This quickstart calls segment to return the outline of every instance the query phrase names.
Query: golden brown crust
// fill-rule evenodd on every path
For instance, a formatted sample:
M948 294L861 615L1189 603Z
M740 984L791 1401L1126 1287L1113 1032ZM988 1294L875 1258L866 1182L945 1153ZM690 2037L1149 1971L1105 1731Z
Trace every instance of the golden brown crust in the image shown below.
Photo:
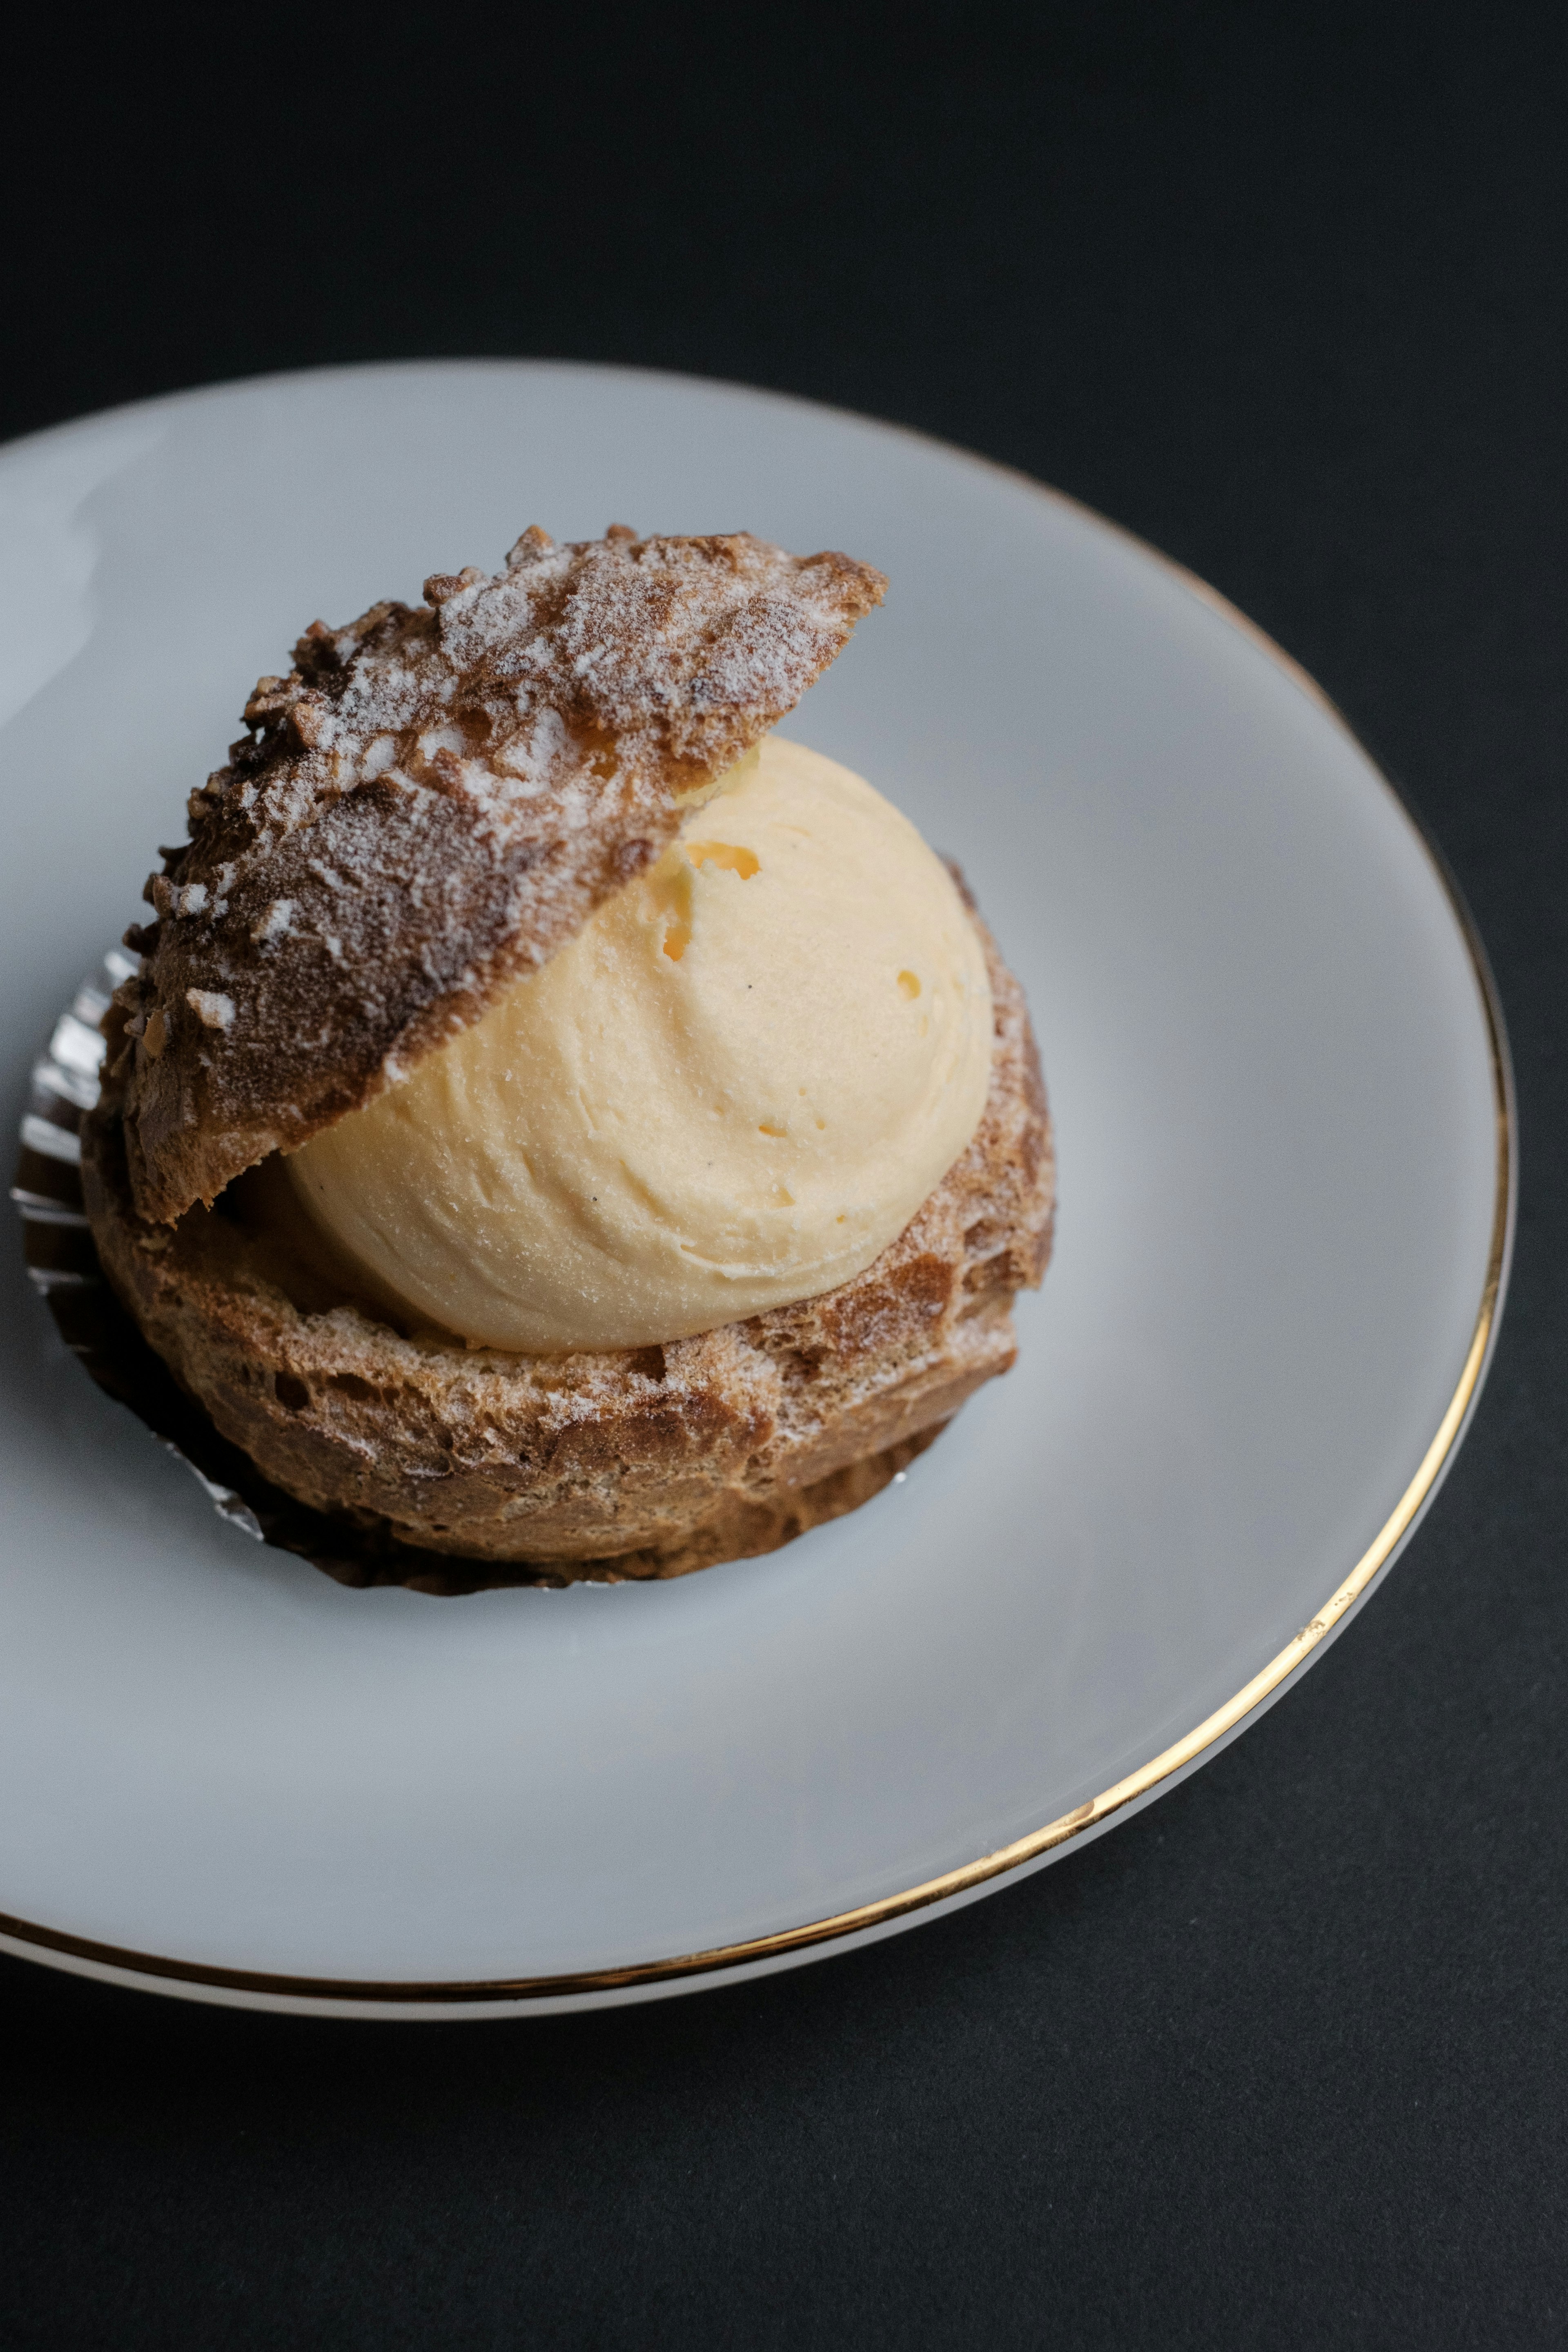
M157 920L127 935L144 961L110 1014L107 1091L122 1110L129 1183L142 1216L169 1223L276 1149L290 1149L376 1095L572 937L598 904L658 855L681 821L678 796L731 765L795 703L886 588L880 573L836 552L799 560L749 536L647 539L616 528L602 541L555 547L541 530L526 532L496 579L473 570L426 582L426 604L381 604L341 631L315 623L297 647L290 676L260 680L244 713L252 732L189 802L190 837L146 887Z
M319 1522L309 1545L289 1541L284 1548L300 1549L337 1581L359 1588L391 1583L436 1594L453 1595L511 1585L663 1580L770 1552L818 1526L850 1513L879 1493L935 1440L945 1424L940 1423L797 1489L778 1489L758 1498L733 1488L689 1535L672 1543L605 1556L544 1564L440 1555L399 1542L382 1521L371 1521L369 1531L341 1515Z
M1013 1362L1012 1295L1040 1281L1049 1252L1054 1190L1050 1134L1035 1046L1021 992L986 939L996 1016L991 1091L974 1139L901 1235L856 1280L821 1297L665 1347L539 1360L399 1334L353 1304L311 1296L309 1276L224 1213L195 1208L171 1233L134 1210L118 1115L107 1105L84 1125L84 1184L104 1270L153 1344L217 1423L279 1487L320 1509L370 1514L408 1544L479 1560L532 1560L564 1575L668 1575L766 1549L867 1498L973 1390Z

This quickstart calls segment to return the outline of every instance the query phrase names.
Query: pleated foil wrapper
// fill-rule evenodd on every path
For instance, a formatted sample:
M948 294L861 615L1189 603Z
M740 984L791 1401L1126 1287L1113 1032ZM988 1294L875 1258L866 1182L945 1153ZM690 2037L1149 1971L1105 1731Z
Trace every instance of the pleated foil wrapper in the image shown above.
M444 1595L514 1586L563 1587L570 1580L522 1563L480 1562L403 1544L382 1524L317 1512L268 1482L243 1451L223 1437L200 1404L183 1390L146 1340L103 1276L82 1200L80 1126L98 1100L104 1043L100 1025L113 990L137 970L132 959L116 950L79 988L32 1071L12 1199L21 1216L27 1269L68 1348L100 1388L133 1413L196 1479L220 1517L253 1538L305 1559L341 1583L357 1587L394 1584Z

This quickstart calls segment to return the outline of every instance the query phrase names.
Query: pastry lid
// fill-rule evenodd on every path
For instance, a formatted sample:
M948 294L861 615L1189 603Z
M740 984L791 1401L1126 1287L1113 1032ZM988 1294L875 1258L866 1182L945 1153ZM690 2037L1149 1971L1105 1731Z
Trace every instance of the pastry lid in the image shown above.
M142 961L108 1014L108 1095L121 1109L135 1204L147 1218L169 1223L276 1149L289 1150L381 1093L572 938L599 904L655 858L675 834L690 796L737 760L797 702L886 590L882 574L837 552L798 558L747 535L644 539L616 526L601 541L557 546L537 527L525 532L495 578L475 570L427 579L422 605L382 603L341 630L315 622L296 647L292 672L259 681L243 714L250 731L189 801L189 836L145 887L156 919L126 934Z

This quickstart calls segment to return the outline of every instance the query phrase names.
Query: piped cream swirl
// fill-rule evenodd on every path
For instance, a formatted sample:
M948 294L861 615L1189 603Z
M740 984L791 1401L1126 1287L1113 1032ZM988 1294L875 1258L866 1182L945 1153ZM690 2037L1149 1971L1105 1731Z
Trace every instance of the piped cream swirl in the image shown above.
M665 1342L832 1288L858 1274L894 1239L973 1138L989 1087L993 1013L984 951L952 878L910 823L858 776L803 747L770 737L687 822L659 862L603 906L568 945L384 1097L321 1132L285 1163L299 1200L374 1296L479 1345L544 1354Z

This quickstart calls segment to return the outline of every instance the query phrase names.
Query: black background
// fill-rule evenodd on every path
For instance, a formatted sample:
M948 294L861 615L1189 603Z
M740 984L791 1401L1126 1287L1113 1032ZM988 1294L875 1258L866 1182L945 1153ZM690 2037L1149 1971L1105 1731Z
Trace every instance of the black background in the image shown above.
M1490 1387L1465 1451L1418 1540L1351 1632L1256 1729L1181 1790L1089 1850L942 1924L754 1986L574 2021L398 2029L230 2015L0 1964L0 2344L180 2346L1549 2345L1568 2336L1564 1490L1564 637L1568 41L1560 7L1395 8L1172 7L592 10L125 13L108 29L58 9L6 54L4 432L225 375L391 354L540 353L647 362L782 387L926 427L1062 485L1208 576L1316 672L1432 824L1475 908L1502 984L1521 1082L1524 1185L1514 1288Z

